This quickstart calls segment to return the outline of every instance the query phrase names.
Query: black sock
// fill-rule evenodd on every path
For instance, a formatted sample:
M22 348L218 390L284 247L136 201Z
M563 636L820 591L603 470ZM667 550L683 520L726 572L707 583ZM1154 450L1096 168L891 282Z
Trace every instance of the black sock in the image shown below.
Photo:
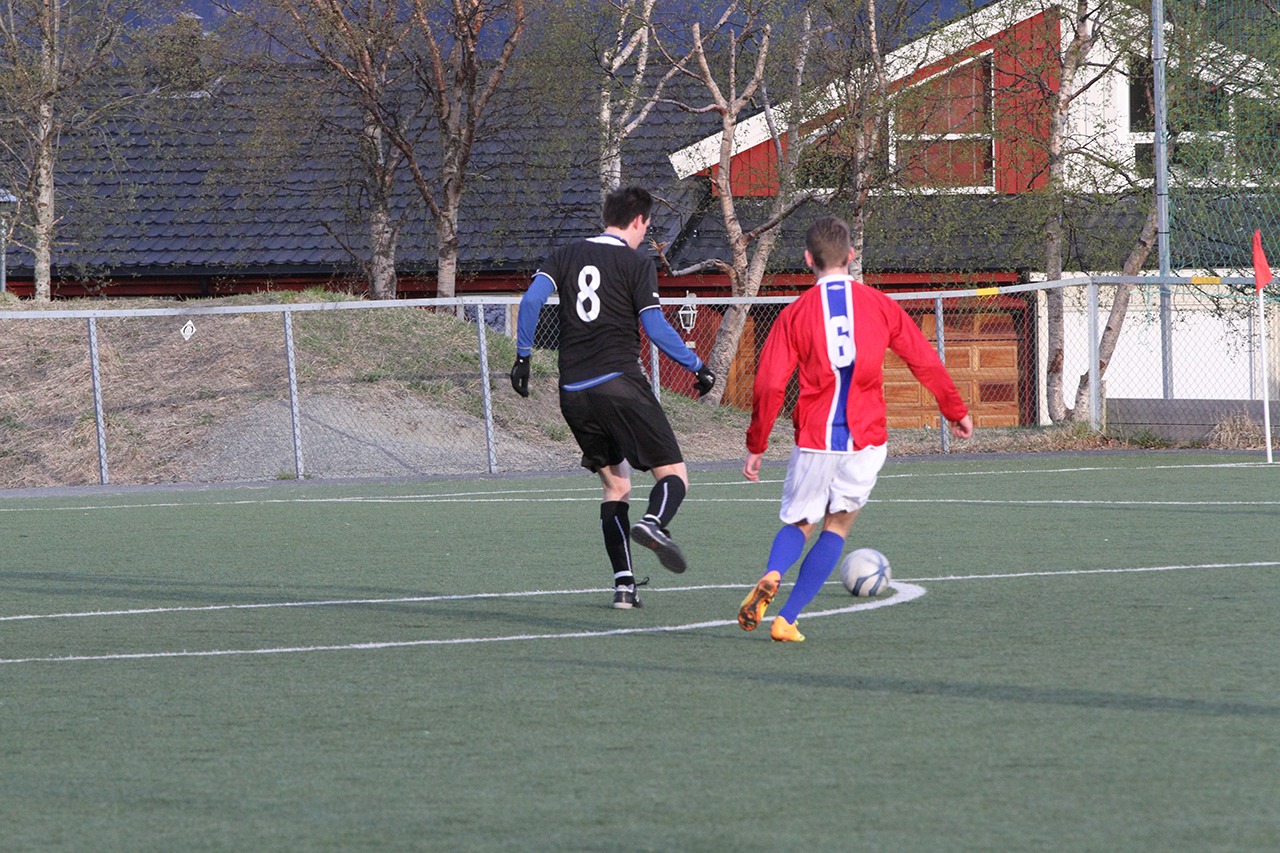
M613 569L614 585L628 585L634 583L629 547L628 537L630 526L628 514L629 503L621 501L608 501L601 504L601 524L605 547Z
M660 527L666 528L674 517L686 493L686 488L682 479L675 475L668 475L657 482L649 497L646 515L658 518Z

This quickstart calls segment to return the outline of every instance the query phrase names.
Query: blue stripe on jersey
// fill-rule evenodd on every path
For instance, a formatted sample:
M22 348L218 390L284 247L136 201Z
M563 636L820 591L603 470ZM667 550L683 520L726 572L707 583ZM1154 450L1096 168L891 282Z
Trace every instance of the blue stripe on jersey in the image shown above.
M829 359L836 376L837 384L828 421L828 448L837 451L853 451L847 408L856 354L853 336L853 319L847 281L836 279L823 283L825 329Z
M562 386L563 390L574 391L583 390L587 388L593 387L618 376L622 375L621 372L612 372L586 380L574 383L568 384Z

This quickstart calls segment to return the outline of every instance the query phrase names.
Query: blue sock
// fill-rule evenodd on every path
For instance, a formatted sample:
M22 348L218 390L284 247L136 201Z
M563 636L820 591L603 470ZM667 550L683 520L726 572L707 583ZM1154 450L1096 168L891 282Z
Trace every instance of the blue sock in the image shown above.
M801 565L796 583L779 614L790 623L794 624L800 612L818 593L835 567L843 550L845 538L829 531L823 531L809 551Z
M767 564L767 571L776 571L783 576L793 564L798 561L803 551L806 540L804 533L798 526L788 524L781 528L776 535L772 545Z

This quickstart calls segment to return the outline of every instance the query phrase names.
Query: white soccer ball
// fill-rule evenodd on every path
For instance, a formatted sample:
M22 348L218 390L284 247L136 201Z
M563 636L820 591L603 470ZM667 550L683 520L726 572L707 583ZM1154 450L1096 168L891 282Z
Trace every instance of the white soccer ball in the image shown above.
M844 558L840 566L840 576L845 587L853 596L866 597L875 596L889 587L891 580L891 571L889 562L883 554L876 550L868 548L862 548L854 551Z

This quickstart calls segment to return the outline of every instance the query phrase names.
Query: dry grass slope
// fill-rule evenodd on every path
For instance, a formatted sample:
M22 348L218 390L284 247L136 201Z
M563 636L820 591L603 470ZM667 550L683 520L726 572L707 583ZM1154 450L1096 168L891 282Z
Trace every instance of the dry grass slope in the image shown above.
M110 480L118 484L270 479L291 476L294 462L283 327L280 313L192 316L193 335L182 336L183 317L101 318L97 322ZM475 327L451 315L409 307L401 310L293 312L293 329L307 475L369 477L487 471ZM0 321L0 488L98 483L98 450L86 325L84 319ZM515 348L504 335L488 335L497 451L500 470L551 470L576 468L578 452L559 414L553 355L535 357L532 396L525 401L511 392L504 378ZM731 406L714 409L670 393L663 400L690 463L741 459L748 414ZM970 441L952 441L952 452L1038 451L1125 446L1076 426L980 430ZM334 302L351 298L321 291L253 295L181 304L185 307ZM935 430L894 430L889 441L892 454L938 453L939 437ZM54 304L55 309L173 308L176 302L156 300L86 300ZM1244 424L1227 424L1214 441L1219 447L1261 447L1261 434ZM776 428L769 457L783 460L790 449L789 423L784 417ZM39 315L43 309L3 294L0 308Z

